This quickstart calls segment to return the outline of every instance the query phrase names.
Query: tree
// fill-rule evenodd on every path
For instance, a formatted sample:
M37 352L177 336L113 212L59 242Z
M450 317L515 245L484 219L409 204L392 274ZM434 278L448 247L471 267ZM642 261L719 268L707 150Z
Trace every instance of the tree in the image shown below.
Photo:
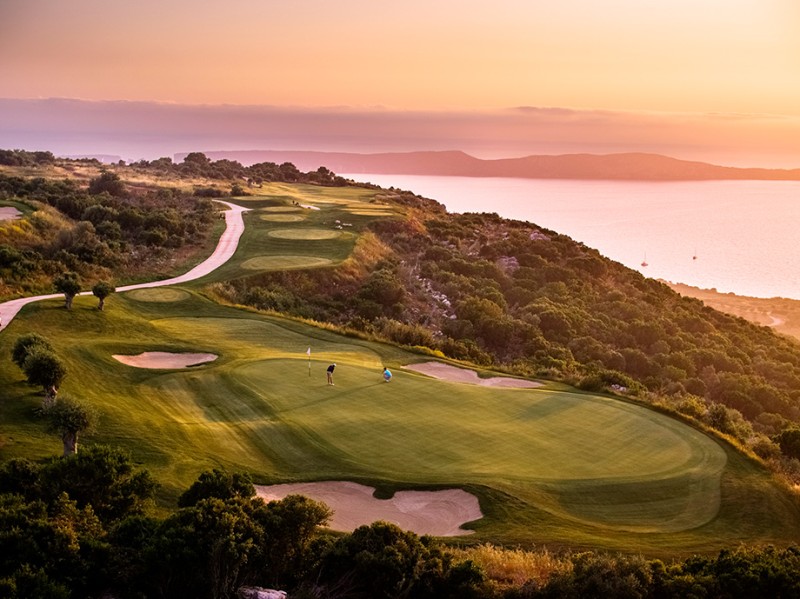
M23 365L23 371L27 378L28 383L41 386L46 396L44 404L45 408L54 402L57 390L67 373L67 368L63 361L51 351L38 348L29 354Z
M90 194L99 194L105 192L113 196L121 196L125 194L125 187L119 176L115 173L104 171L98 177L91 180L89 184L88 190Z
M29 333L18 338L15 342L12 351L12 360L18 367L23 368L26 360L30 354L39 349L53 352L54 349L47 339L35 333Z
M214 469L210 471L205 471L200 474L197 481L192 484L190 488L181 495L178 500L179 507L188 507L193 506L203 499L214 498L225 500L237 497L249 498L255 495L255 489L249 475L240 473L230 473L224 470Z
M64 294L65 298L65 308L70 310L74 298L80 290L80 285L77 273L69 271L63 273L54 279L53 284L56 290Z
M782 453L791 458L800 459L800 429L793 427L784 430L773 438L773 439L780 447Z
M104 308L105 299L111 294L115 292L115 287L110 283L106 281L99 281L93 286L92 291L93 295L99 299L98 309L102 311Z
M48 420L48 431L60 434L63 445L63 455L67 456L78 453L78 436L93 429L97 419L96 413L92 409L70 397L64 396L61 400L48 408L45 413Z
M79 453L66 457L54 458L43 465L39 479L42 500L51 505L65 492L81 509L90 504L94 512L105 525L144 512L149 500L153 497L157 484L148 471L138 468L127 452L119 448L89 445Z

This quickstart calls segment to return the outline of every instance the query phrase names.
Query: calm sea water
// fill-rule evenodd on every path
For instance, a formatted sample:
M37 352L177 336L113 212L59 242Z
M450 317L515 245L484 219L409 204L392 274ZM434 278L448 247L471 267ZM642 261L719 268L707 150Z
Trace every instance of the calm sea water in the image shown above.
M748 181L672 182L622 182L356 174L344 176L357 180L408 190L441 202L451 212L495 212L504 217L528 221L566 235L600 251L604 255L648 276L710 289L757 297L800 297L800 182Z

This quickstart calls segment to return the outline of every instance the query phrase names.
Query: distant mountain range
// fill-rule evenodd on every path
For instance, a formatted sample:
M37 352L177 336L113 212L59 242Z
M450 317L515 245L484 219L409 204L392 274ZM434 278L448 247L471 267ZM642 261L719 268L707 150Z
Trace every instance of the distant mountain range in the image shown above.
M460 151L430 151L364 154L335 152L253 150L255 151L210 151L204 153L213 160L227 159L237 161L246 166L262 162L291 162L304 172L324 166L336 173L357 174L388 174L559 179L643 180L658 181L703 180L800 180L800 169L777 169L728 167L693 161L681 160L661 155L644 153L540 155L500 159L479 159ZM182 161L186 154L175 154L175 161Z

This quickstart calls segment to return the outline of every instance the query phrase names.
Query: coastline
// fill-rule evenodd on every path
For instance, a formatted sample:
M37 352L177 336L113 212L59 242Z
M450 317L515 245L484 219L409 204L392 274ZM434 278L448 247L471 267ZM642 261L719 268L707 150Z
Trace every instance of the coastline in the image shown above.
M800 300L777 297L773 298L759 298L719 292L714 289L704 289L683 284L662 281L672 289L681 295L698 299L708 306L723 312L741 317L756 324L771 327L777 332L800 340Z

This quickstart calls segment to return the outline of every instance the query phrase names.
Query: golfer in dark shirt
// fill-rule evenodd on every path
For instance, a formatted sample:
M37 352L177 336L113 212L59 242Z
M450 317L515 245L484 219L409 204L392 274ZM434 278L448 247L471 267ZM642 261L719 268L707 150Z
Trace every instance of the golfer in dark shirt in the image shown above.
M333 373L336 366L335 362L334 364L329 365L326 372L328 385L334 385L333 380Z

